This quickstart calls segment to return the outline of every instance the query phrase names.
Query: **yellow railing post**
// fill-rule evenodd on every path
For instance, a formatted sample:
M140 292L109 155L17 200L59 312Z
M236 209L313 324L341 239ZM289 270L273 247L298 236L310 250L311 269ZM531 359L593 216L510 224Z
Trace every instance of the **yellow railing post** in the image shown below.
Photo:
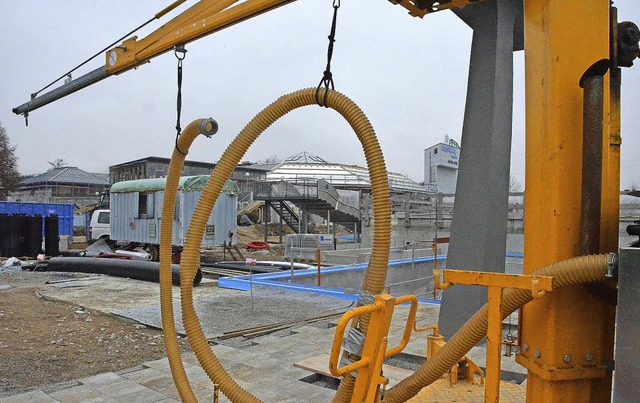
M530 290L534 298L540 297L553 289L553 281L551 277L541 276L519 275L499 273L456 270L434 270L434 283L437 288L444 289L456 284L478 285L488 287L488 323L487 330L485 402L499 403L500 387L502 328L502 301L504 288L523 289ZM440 279L441 272L443 276L442 283Z
M388 384L388 379L382 375L382 368L385 358L401 352L409 342L412 331L419 331L423 329L416 329L415 322L418 301L416 295L407 295L396 298L387 294L377 295L373 304L357 307L345 313L337 323L329 363L329 369L332 375L341 376L354 371L358 371L351 400L353 402L374 402L379 401L379 386ZM349 358L357 360L339 368L338 366L343 341L348 324L354 319L365 314L370 314L369 328L362 349L362 353L359 359L352 352ZM388 343L387 338L395 305L411 303L411 305L402 339L397 346L387 349Z
M499 401L500 387L501 356L502 334L502 325L501 312L503 288L499 287L488 287L488 325L487 336L486 359L486 369L485 402L497 403ZM499 376L492 376L497 373Z

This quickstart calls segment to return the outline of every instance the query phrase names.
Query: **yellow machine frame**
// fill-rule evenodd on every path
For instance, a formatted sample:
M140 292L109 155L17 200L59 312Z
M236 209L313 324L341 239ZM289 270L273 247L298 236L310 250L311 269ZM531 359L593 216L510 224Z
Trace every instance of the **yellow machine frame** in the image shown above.
M526 0L524 10L525 37L526 105L526 187L524 270L526 274L541 266L579 255L582 166L583 93L578 83L586 70L597 61L610 58L610 2L606 0L574 1ZM525 346L515 360L528 369L527 396L528 401L558 402L563 401L609 401L611 394L611 372L595 371L589 369L594 364L604 365L613 361L614 324L615 306L607 304L584 286L560 290L549 297L531 303L523 308L520 344ZM601 222L601 252L617 252L618 230L619 156L615 136L610 140L608 74L605 81L603 136L603 182Z

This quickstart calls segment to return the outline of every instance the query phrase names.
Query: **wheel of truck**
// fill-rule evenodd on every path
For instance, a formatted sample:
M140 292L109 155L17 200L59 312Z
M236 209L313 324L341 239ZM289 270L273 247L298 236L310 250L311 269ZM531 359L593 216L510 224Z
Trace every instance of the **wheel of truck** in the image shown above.
M157 245L147 245L145 249L148 254L149 252L150 257L150 261L158 262L159 260L159 246Z
M180 264L181 260L181 256L182 254L183 248L179 246L172 246L172 253L171 260L172 264Z

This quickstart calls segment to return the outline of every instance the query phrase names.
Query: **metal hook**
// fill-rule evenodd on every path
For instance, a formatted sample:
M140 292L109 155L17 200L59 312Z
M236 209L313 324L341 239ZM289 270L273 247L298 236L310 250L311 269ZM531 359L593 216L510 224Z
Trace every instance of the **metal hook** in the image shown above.
M177 59L181 61L186 57L187 50L184 44L182 44L174 47L174 53Z

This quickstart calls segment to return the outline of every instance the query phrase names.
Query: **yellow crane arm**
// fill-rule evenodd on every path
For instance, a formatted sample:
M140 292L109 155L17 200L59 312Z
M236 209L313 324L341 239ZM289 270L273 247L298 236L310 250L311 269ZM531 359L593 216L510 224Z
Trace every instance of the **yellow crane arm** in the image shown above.
M239 0L201 0L147 36L139 40L137 36L126 39L119 45L105 52L105 65L86 74L68 82L61 86L41 95L33 94L31 100L13 109L13 113L25 115L34 110L100 81L112 75L119 74L141 65L179 45L183 45L233 25L295 1L296 0L246 0L235 5ZM388 0L393 4L399 5L408 10L410 15L420 17L435 12L452 8L461 8L484 0ZM158 19L185 2L187 0L176 0L169 6L154 15L154 19Z
M138 41L136 36L126 40L119 46L107 52L106 57L106 68L108 73L117 74L146 62L151 59L173 49L174 46L188 43L286 4L296 0L248 0L230 8L238 0L202 0L179 15L146 37Z
M32 111L102 80L110 76L124 72L147 62L153 58L171 50L178 45L183 45L286 4L294 2L296 0L248 0L233 6L239 0L201 0L197 3L181 13L153 32L139 41L136 35L123 41L121 45L107 51L105 57L106 61L105 65L46 93L38 96L32 96L31 100L13 109L13 113L25 115ZM178 0L156 14L154 18L159 18L187 0Z

